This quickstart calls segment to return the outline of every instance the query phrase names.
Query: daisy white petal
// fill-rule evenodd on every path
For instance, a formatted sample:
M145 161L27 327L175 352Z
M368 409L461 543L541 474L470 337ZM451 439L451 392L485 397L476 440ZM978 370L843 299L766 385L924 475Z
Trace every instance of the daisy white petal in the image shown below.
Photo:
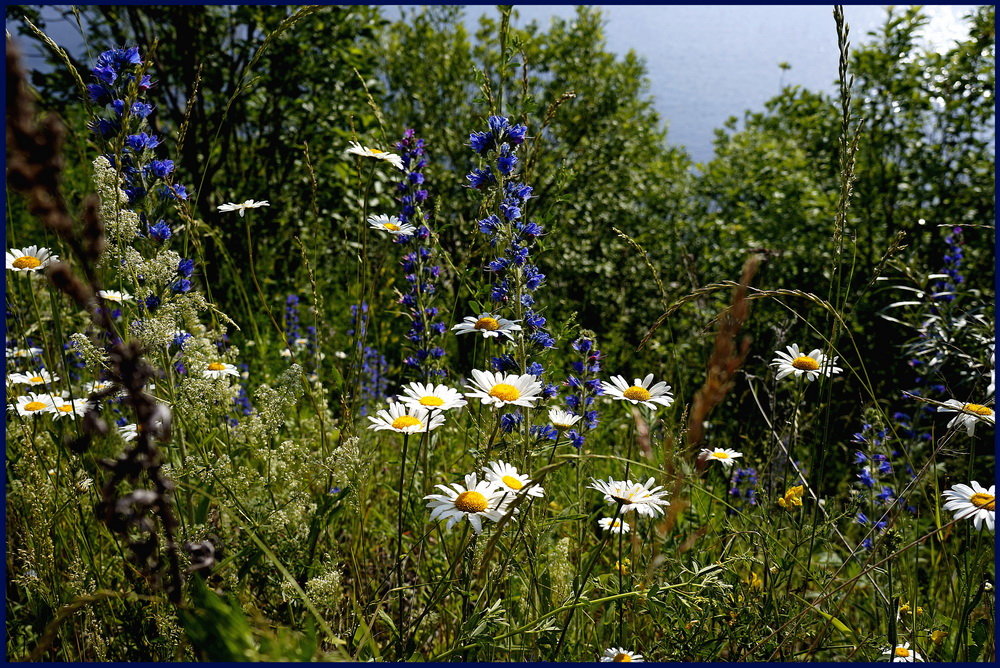
M85 415L89 408L89 403L83 399L72 399L61 397L55 397L47 411L52 414L54 418L59 418L70 417L74 418Z
M22 384L32 386L40 386L50 384L60 380L58 376L52 376L47 370L38 370L25 373L10 373L7 379L7 382L14 385Z
M613 647L605 650L599 662L645 662L642 655L617 647Z
M911 643L907 642L894 648L887 649L883 653L884 656L891 657L889 662L923 662L923 657L917 652L909 647Z
M639 515L654 516L663 513L663 506L668 506L669 502L662 497L667 493L661 486L653 486L655 478L649 478L645 484L634 483L630 480L620 481L609 478L608 481L594 480L588 486L604 494L607 502L621 504L619 514L623 515L634 509Z
M345 151L349 154L372 158L388 162L400 170L404 170L402 159L399 155L363 146L359 143L354 141L349 141L349 148Z
M472 382L466 383L466 387L473 391L464 394L469 398L478 398L485 405L492 405L498 408L510 405L533 407L535 401L540 398L541 384L534 375L528 374L519 375L495 373L488 371L472 370Z
M412 382L403 387L404 396L397 397L399 401L409 406L421 408L427 410L435 410L444 411L464 407L467 403L460 392L443 384L425 384L417 382Z
M397 217L380 214L368 217L368 223L371 228L387 232L395 236L408 236L413 234L417 230L414 226L407 223L401 223Z
M99 290L98 295L105 300L120 304L133 299L132 295L126 292L113 290Z
M511 321L489 313L485 313L478 316L466 316L462 322L451 328L458 335L462 334L477 333L486 338L505 336L509 339L513 339L512 332L522 330L521 326L516 323L520 321Z
M992 426L995 425L995 414L993 409L984 405L960 402L952 398L944 402L945 406L940 406L936 409L940 412L955 412L959 413L947 424L948 428L964 428L969 436L973 436L977 422L983 422Z
M59 257L53 254L49 249L33 245L22 249L12 249L6 252L6 269L17 272L37 272L44 269L52 263L58 261Z
M379 410L376 415L368 418L372 423L368 428L375 431L384 430L389 430L404 434L421 433L433 430L442 425L445 417L436 414L432 419L424 408L408 406L402 403L390 402L388 409Z
M718 461L727 470L733 466L736 458L742 457L742 453L732 449L724 448L717 448L713 449L705 449L701 450L701 455L706 461L711 460Z
M531 477L519 473L517 468L501 460L488 463L484 471L485 479L515 495L521 493L531 481ZM537 484L529 487L525 493L529 496L540 497L544 496L544 489Z
M570 429L578 422L583 418L583 417L553 406L549 411L548 416L549 420L556 429L560 431L565 431Z
M957 484L942 494L947 501L942 507L946 510L953 512L955 520L971 518L977 531L984 524L991 531L995 531L995 485L985 488L976 481L972 481L971 485Z
M211 362L205 366L202 372L203 376L207 378L222 378L228 376L239 376L240 374L236 366L231 364L220 362Z
M423 498L428 501L427 508L431 510L431 520L447 520L446 528L450 530L456 523L464 519L468 520L475 533L481 533L483 517L497 523L508 511L508 504L514 498L510 492L486 480L478 481L476 473L465 475L464 485L454 484L452 489L442 484L436 486L445 493L428 495Z
M243 217L247 209L253 208L257 208L270 205L268 201L256 201L252 199L248 199L242 203L226 203L217 207L218 211L223 212L227 212L238 211L240 216Z
M619 517L619 518L606 517L600 519L598 523L603 531L610 531L615 534L622 534L627 533L631 530L629 524Z
M787 352L775 351L776 356L769 365L776 367L776 381L792 374L796 378L804 376L810 381L814 381L821 375L828 377L840 373L842 369L836 366L837 357L828 358L820 349L813 349L808 355L802 353L799 349L798 344L792 344L786 347Z
M40 415L44 413L48 413L53 403L53 397L49 395L45 394L28 393L28 394L18 397L15 404L10 407L22 416Z
M649 374L642 380L636 378L630 386L622 376L611 376L611 383L602 381L603 392L616 400L628 401L633 405L640 404L650 409L655 410L659 404L667 408L673 403L674 398L670 392L671 387L662 381L652 386L653 374Z

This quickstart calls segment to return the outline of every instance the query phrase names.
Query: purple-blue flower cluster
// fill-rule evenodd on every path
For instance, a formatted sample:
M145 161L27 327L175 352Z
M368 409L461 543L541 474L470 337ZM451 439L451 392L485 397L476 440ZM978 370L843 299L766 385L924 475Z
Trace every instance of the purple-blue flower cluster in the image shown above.
M851 442L861 447L853 453L853 464L859 467L859 471L856 475L858 482L868 494L864 497L868 502L870 514L874 517L882 518L893 505L901 507L912 513L916 513L916 507L907 505L904 498L898 496L893 484L897 476L891 459L899 457L903 454L898 450L893 449L889 443L889 432L885 429L877 428L869 423L863 423L861 431L853 435ZM859 512L855 518L855 523L866 526L871 524L864 512ZM876 533L881 532L888 524L886 520L879 519L873 524ZM871 550L873 543L871 537L862 540L862 546ZM906 473L911 481L914 476L913 469L906 465ZM894 418L898 421L906 415L898 414Z
M406 335L411 351L403 360L403 365L415 371L423 380L446 375L439 362L445 355L444 349L434 341L446 331L446 324L435 319L440 311L429 303L436 291L436 282L440 275L440 267L433 262L433 250L427 243L431 233L426 224L430 214L423 214L421 207L428 198L423 170L427 163L424 139L416 137L414 129L407 129L396 147L400 154L404 168L403 179L397 184L398 200L400 205L399 222L413 224L416 228L414 234L397 236L395 241L409 249L400 261L408 285L399 302L409 310L410 326Z
M731 476L729 494L732 500L730 505L737 506L745 504L750 506L754 506L758 505L757 493L758 479L758 471L754 468L737 468ZM736 511L729 509L729 514L734 514Z
M580 355L580 359L572 361L570 365L572 374L567 377L566 384L570 390L564 401L570 413L584 417L578 427L567 432L568 439L575 447L581 448L585 441L583 434L587 431L595 428L598 423L598 411L592 407L596 396L603 394L603 389L599 378L602 355L596 348L594 339L589 336L582 336L572 342L571 347Z
M294 348L296 340L301 337L299 328L300 324L299 313L298 309L299 299L297 295L291 294L286 297L286 302L284 314L284 327L286 343L289 349Z
M156 158L155 150L162 142L161 138L148 132L148 118L154 107L139 98L153 85L150 76L143 73L144 68L138 47L107 50L100 54L91 73L95 81L87 86L89 101L111 113L106 117L98 117L89 124L90 128L104 144L107 151L105 155L111 165L119 169L124 181L122 188L129 199L129 206L139 211L141 222L149 237L159 243L165 243L173 234L168 223L155 217L147 218L147 213L139 206L150 192L157 196L150 209L172 199L188 199L188 193L183 185L173 183L174 162L170 160ZM113 152L119 146L120 152Z
M482 190L498 188L498 212L478 221L479 230L486 235L496 254L485 267L493 276L489 299L501 306L513 306L518 313L523 308L523 327L527 341L539 350L555 347L555 341L545 328L546 319L534 310L535 300L532 294L543 284L545 277L530 260L531 248L538 237L544 234L543 227L525 217L525 207L532 194L532 188L513 179L519 160L516 152L518 146L523 143L527 129L522 125L512 125L507 118L500 116L489 116L487 131L470 133L470 145L474 151L487 161L487 166L472 171L467 177L470 187Z
M949 248L943 257L943 267L940 273L945 274L949 278L936 281L933 285L934 299L949 301L954 301L958 287L965 280L960 270L964 257L963 244L963 229L959 226L954 226L944 239Z
M253 412L253 407L248 394L246 383L243 379L243 373L249 372L249 366L243 362L237 365L241 373L237 396L233 398L234 405L242 416L250 416ZM230 426L235 426L239 424L238 418L230 416L229 421Z

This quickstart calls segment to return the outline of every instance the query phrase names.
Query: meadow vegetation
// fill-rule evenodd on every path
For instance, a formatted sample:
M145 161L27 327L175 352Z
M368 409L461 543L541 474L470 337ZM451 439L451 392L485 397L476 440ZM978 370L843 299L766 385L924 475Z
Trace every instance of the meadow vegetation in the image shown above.
M402 16L371 6L78 6L64 9L84 37L86 52L68 52L50 39L39 7L8 6L6 354L6 652L10 660L87 661L994 661L995 391L994 8L981 6L968 17L969 35L942 53L924 48L920 8L888 9L884 25L860 46L836 8L829 29L841 52L834 93L791 86L717 130L712 160L695 165L654 110L641 57L607 50L599 10L580 6L574 19L523 25L506 6L467 29L458 6L407 8ZM24 50L46 52L49 67L25 71Z

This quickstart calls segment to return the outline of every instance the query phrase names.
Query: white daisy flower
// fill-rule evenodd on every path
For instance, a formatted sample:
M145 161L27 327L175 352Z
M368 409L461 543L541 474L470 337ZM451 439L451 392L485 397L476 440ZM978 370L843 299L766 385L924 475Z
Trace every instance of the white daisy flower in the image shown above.
M269 201L256 201L252 199L248 199L242 203L226 203L217 207L218 211L223 212L227 212L238 211L240 216L244 217L246 209L263 207L264 206L269 206Z
M210 362L202 372L204 377L209 378L222 378L226 376L239 376L240 374L236 366L231 364L219 362Z
M736 458L742 457L742 453L732 449L722 448L717 448L713 449L702 449L700 454L707 460L714 460L719 461L722 466L727 470L733 466Z
M33 386L40 386L56 382L61 379L57 376L52 376L47 370L38 370L27 373L13 373L8 376L8 383L15 385L21 384Z
M668 506L669 502L661 497L667 493L661 486L653 486L655 479L650 477L645 484L634 483L630 480L622 481L616 481L609 477L607 482L593 479L589 487L603 493L607 502L612 503L620 503L622 506L619 514L622 515L634 509L640 515L654 516L663 512L662 506Z
M511 493L487 480L477 481L477 475L473 473L465 476L464 486L453 482L450 487L442 484L435 485L445 493L428 495L423 498L429 501L427 508L431 509L431 520L447 519L447 529L451 529L456 523L467 518L476 534L481 533L483 517L497 523L507 512L507 505L514 498Z
M509 339L513 339L513 332L522 330L518 322L509 320L487 313L477 317L471 316L464 317L463 322L450 328L458 335L478 332L485 338L505 336Z
M630 401L633 405L640 404L654 411L658 404L668 408L673 402L674 398L670 393L670 386L662 381L651 386L654 375L650 374L640 381L637 377L630 386L621 375L611 376L611 383L602 381L603 392L618 400Z
M126 292L111 290L98 290L98 295L105 300L120 304L133 299L132 295Z
M582 417L556 407L552 407L549 411L548 416L549 420L556 429L560 431L565 431L570 429L578 422L582 419Z
M484 472L486 480L516 495L522 491L531 481L530 476L520 474L514 466L501 460L489 463ZM544 496L544 489L538 485L532 485L525 493L529 496L540 497Z
M53 399L48 395L40 395L33 392L16 398L16 404L10 407L16 410L18 414L22 416L37 415L48 412L53 403Z
M802 353L799 349L798 344L787 345L787 352L776 351L776 356L770 364L778 369L775 380L779 380L791 374L798 378L804 375L810 381L814 381L818 376L823 375L828 377L841 372L841 368L836 366L837 356L830 359L819 349L814 349L807 355Z
M991 485L988 489L982 486L977 481L971 481L970 485L958 484L947 490L942 494L948 501L942 506L946 510L954 511L954 519L972 518L975 527L978 531L984 523L991 531L995 531L995 485Z
M6 350L6 359L25 359L40 356L44 351L40 348L33 347L25 348L8 348Z
M421 408L428 410L437 410L444 411L465 406L467 403L460 392L443 384L423 384L416 381L403 386L404 396L399 396L398 400L409 406Z
M401 223L397 217L381 214L371 216L367 219L371 228L387 232L396 236L408 236L413 234L417 230L414 226L407 223Z
M113 386L113 382L105 380L95 380L84 385L84 392L88 395L107 390ZM123 388L119 394L124 394L126 393ZM149 384L150 389L152 389L152 384Z
M53 414L54 418L73 417L83 416L89 408L89 403L83 399L71 399L64 397L56 396L47 410Z
M349 141L349 148L345 151L350 154L387 161L401 171L405 169L400 155L366 147L355 141Z
M127 442L130 442L136 439L138 434L138 424L126 424L118 428L118 433L121 438Z
M982 421L992 426L995 425L995 414L993 409L987 406L976 404L960 402L952 398L944 402L945 406L940 406L936 409L940 412L959 412L948 424L948 428L965 428L969 436L974 435L974 430L977 422Z
M438 414L431 419L427 410L419 407L411 407L401 403L390 402L387 410L379 410L375 416L367 417L373 424L369 425L369 429L377 431L382 430L390 430L405 434L420 433L433 430L440 426L444 423L444 417Z
M472 370L472 382L465 385L473 392L465 393L466 397L480 399L484 405L494 405L498 408L510 405L533 407L534 402L538 400L541 389L541 384L536 377L530 374L519 375L495 373L488 371Z
M610 531L615 534L624 534L629 532L630 528L629 524L619 517L617 518L606 517L600 519L598 523L603 531Z
M605 650L599 662L645 662L642 655L621 648L613 647Z
M37 272L45 268L54 262L58 261L58 256L52 254L50 250L46 248L35 246L32 246L21 249L12 249L6 252L6 269L19 272Z
M923 658L918 652L910 649L910 643L907 642L892 649L888 649L883 652L884 656L891 657L890 662L922 662Z

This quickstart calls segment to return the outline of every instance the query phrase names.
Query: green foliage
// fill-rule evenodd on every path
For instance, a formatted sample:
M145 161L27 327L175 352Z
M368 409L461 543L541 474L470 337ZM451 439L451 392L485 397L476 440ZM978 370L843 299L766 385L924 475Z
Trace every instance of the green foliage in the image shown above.
M714 159L694 166L655 113L641 57L609 53L599 10L579 6L574 19L521 25L510 7L468 31L459 7L407 8L399 21L374 6L86 6L67 10L93 51L137 42L153 65L153 129L165 135L181 181L196 193L189 206L161 209L176 231L169 245L125 238L97 271L105 285L166 293L180 256L195 258L199 270L184 310L123 304L117 327L159 371L145 390L171 412L170 434L151 439L173 486L163 498L178 520L174 537L154 532L157 567L150 573L125 557L135 536L112 532L93 510L127 484L104 489L110 463L133 447L114 428L115 418L135 421L128 403L102 398L106 429L82 452L72 447L84 421L7 413L8 656L50 660L594 660L606 647L621 646L658 661L877 660L890 644L912 641L927 660L991 660L995 652L990 538L942 508L942 492L958 482L988 481L994 468L991 424L979 419L972 437L934 411L941 402L900 392L939 383L950 398L987 403L993 329L993 7L974 11L971 36L943 54L919 46L920 8L892 9L872 41L851 50L852 119L862 121L852 195L844 203L840 99L793 86L717 130ZM536 258L546 280L537 299L559 344L541 359L564 399L570 371L569 342L587 331L603 354L598 378L652 374L673 386L676 403L657 412L598 397L599 423L580 448L536 433L560 398L519 410L523 423L501 430L501 411L471 401L431 434L372 431L358 404L374 415L386 397L360 398L366 348L384 356L388 395L399 393L406 350L400 246L368 229L365 215L397 212L395 167L343 154L350 140L389 151L406 127L428 142L429 241L442 270L435 304L447 326L491 306L483 266L494 254L476 225L493 203L465 185L465 174L480 164L467 139L493 113L529 127L517 177L535 188L526 216L545 227ZM8 327L17 347L34 345L77 397L109 367L103 332L41 276L8 272ZM68 127L62 194L75 212L96 188L105 223L128 210L110 169L96 185L91 167L101 148L85 126L96 111L78 97L72 74L57 67L31 75L42 111L57 114ZM428 519L426 496L501 458L546 489L480 535ZM670 503L663 517L627 516L632 530L620 540L597 525L617 507L586 484L609 476L664 484ZM814 383L773 377L772 352L794 342L837 355L844 372ZM455 388L506 344L445 334L444 382ZM75 265L68 247L31 217L17 194L7 203L9 245L45 244ZM936 288L955 226L963 226L963 282L946 301ZM315 345L288 340L287 293L301 295L302 325L317 326ZM698 454L702 446L737 448L754 481ZM860 481L856 451L872 462L886 451L890 465L870 488ZM163 574L176 547L185 582L178 604L170 600ZM765 258L745 298L731 290L751 253ZM267 198L271 206L238 214L217 212L218 203ZM204 376L211 364L246 363L245 376ZM367 299L371 326L348 325L349 308ZM6 11L12 25L23 15L45 30L38 8L13 6ZM708 411L693 410L701 384L718 395ZM844 255L838 255L837 222L846 205ZM69 340L79 342L83 363L62 355ZM641 351L635 348L663 312L669 313ZM86 77L88 56L74 52L70 61ZM8 370L26 371L37 359L9 360ZM885 429L878 446L855 436ZM750 309L739 326L723 309ZM181 347L171 341L179 328L194 335ZM232 402L249 396L250 414Z

